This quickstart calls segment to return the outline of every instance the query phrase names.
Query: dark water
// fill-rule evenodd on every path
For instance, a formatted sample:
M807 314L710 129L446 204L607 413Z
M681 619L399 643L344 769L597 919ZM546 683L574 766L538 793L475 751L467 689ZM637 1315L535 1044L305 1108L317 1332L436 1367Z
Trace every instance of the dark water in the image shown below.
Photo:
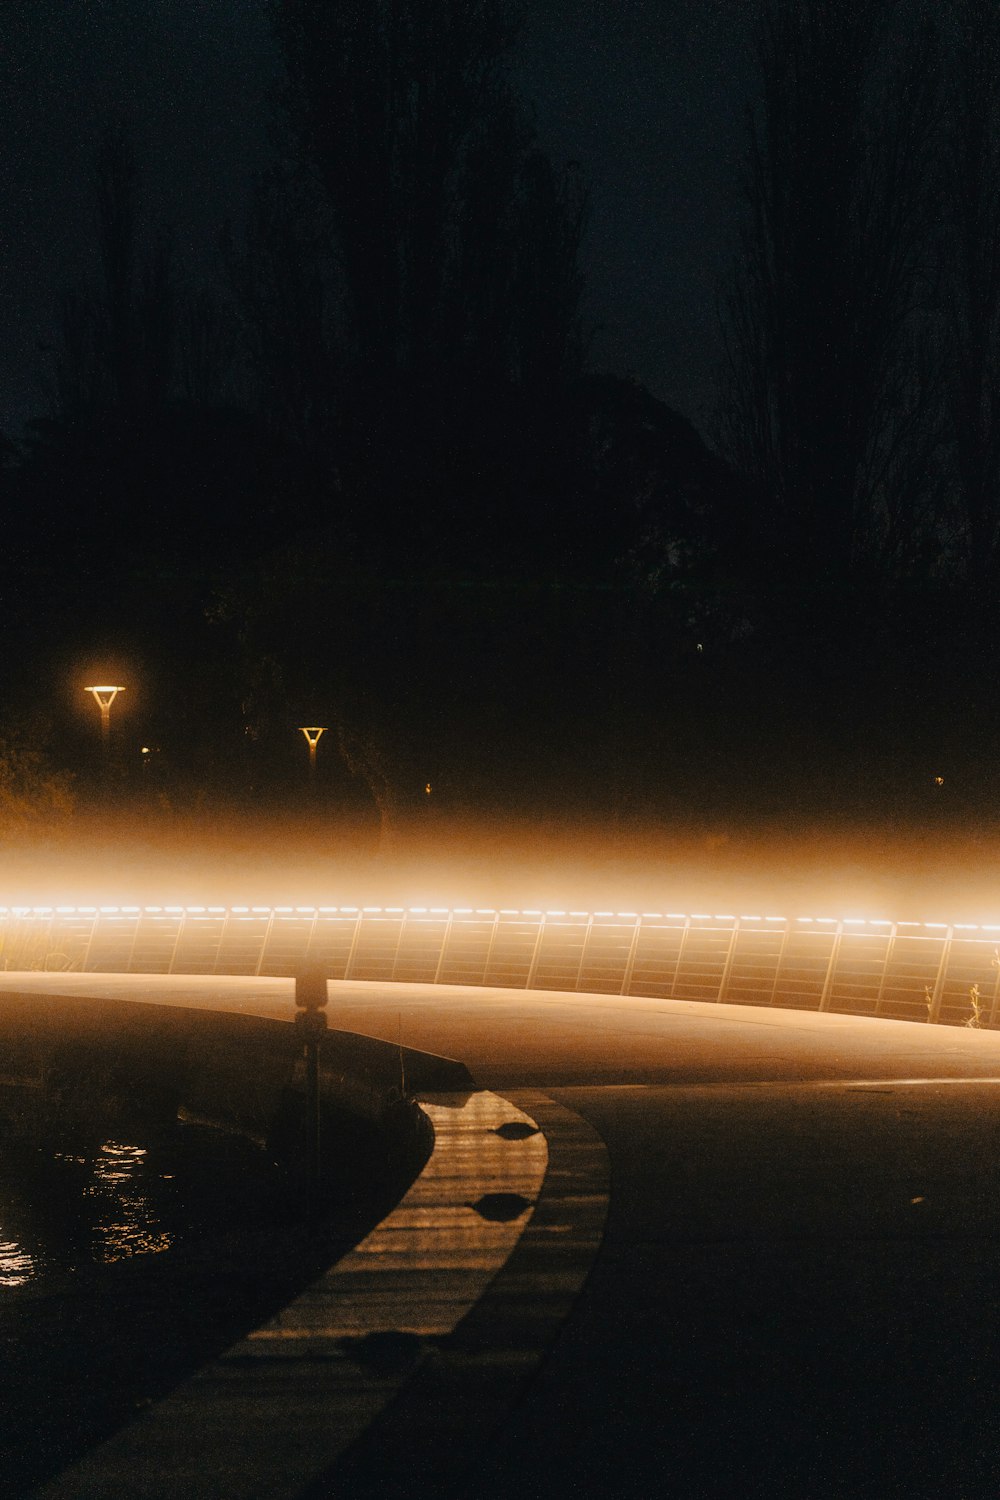
M67 1144L34 1146L14 1140L3 1143L0 1156L0 1306L5 1313L16 1299L51 1295L93 1278L100 1268L136 1258L160 1255L191 1243L196 1236L283 1222L290 1207L290 1187L284 1175L256 1144L242 1137L189 1124L150 1145L128 1140L119 1133L81 1149Z
M338 1158L358 1160L359 1171L330 1184L323 1221L306 1226L301 1182L251 1140L205 1126L181 1123L151 1139L112 1130L85 1143L39 1142L0 1133L0 1495L21 1497L277 1310L356 1241L389 1210L418 1168L419 1161L388 1160L368 1138L347 1136L338 1141Z

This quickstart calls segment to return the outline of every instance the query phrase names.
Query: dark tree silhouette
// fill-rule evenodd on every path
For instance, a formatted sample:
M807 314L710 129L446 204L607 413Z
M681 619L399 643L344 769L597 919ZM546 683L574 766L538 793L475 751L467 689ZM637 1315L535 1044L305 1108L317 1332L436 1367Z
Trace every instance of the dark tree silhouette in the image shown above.
M964 578L972 588L972 600L991 610L1000 565L1000 192L1000 14L992 0L952 0L947 103L944 133L942 187L945 202L943 315L948 365L947 405L954 458L953 474Z
M59 298L57 337L49 356L49 411L29 424L26 463L20 479L26 502L43 497L47 509L62 512L62 552L68 588L99 566L109 582L101 600L121 602L121 579L128 575L148 580L166 569L176 575L252 549L262 536L272 543L274 528L294 525L295 508L284 495L278 519L275 474L281 459L247 407L233 315L209 277L195 281L175 263L168 232L146 201L156 177L140 173L131 132L125 122L113 121L104 125L94 152L92 238L80 237L81 275Z
M60 343L55 362L55 405L61 416L79 417L110 408L135 411L164 403L172 378L174 278L169 240L164 230L157 231L152 247L145 246L139 199L139 175L132 132L122 119L104 125L95 153L93 186L94 236L98 272L96 280L81 280L63 293L60 309Z
M283 165L251 236L243 285L264 402L275 410L290 389L304 388L297 410L318 415L312 429L326 453L326 493L337 494L361 546L371 543L409 556L415 542L424 556L477 551L485 533L496 539L519 502L525 515L537 516L539 498L556 504L552 479L563 393L580 368L578 251L587 209L579 170L555 171L540 151L507 79L517 16L505 0L410 0L400 4L276 0L272 12L287 68Z
M725 306L727 357L719 433L726 454L751 485L759 515L761 549L777 608L783 612L795 596L840 626L849 591L867 582L878 589L914 556L934 499L928 480L938 439L935 364L926 354L925 323L929 318L930 167L937 111L932 37L894 0L760 0L754 22L761 88L758 107L751 111L744 181L746 208L732 291Z

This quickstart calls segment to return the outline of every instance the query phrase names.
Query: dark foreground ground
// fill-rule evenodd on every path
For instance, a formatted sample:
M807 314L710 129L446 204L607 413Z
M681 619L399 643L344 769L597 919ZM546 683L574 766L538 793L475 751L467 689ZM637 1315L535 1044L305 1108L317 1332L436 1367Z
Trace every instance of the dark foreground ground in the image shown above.
M592 1496L802 1497L985 1500L1000 1493L1000 1444L994 1415L1000 1398L1000 1342L997 1247L1000 1230L1000 1095L995 1084L844 1084L559 1089L554 1097L585 1115L607 1141L612 1161L611 1209L604 1247L588 1284L531 1396L485 1458L469 1494L564 1493Z
M686 1500L786 1496L822 1500L992 1500L1000 1491L1000 1342L997 1259L1000 1236L1000 1035L888 1021L579 995L347 984L330 987L337 1025L463 1058L480 1082L495 1089L540 1088L590 1122L606 1143L611 1171L608 1227L588 1281L529 1386L497 1404L493 1437L472 1454L457 1494L499 1500L501 1496L682 1497ZM288 1014L288 982L108 977L71 977L93 993L118 993L275 1015ZM24 987L68 987L71 976L31 976ZM418 1471L409 1474L407 1495L429 1494Z

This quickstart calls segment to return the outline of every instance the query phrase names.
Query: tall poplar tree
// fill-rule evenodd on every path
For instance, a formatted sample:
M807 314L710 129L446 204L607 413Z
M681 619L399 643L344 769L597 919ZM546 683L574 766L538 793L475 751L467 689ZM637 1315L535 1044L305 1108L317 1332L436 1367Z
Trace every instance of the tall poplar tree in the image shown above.
M895 0L759 0L754 21L760 95L749 115L749 141L744 173L745 213L726 318L727 362L721 428L727 454L747 481L777 610L818 610L841 621L859 584L880 587L912 558L927 519L938 400L933 360L926 355L925 337L930 311L931 168L936 114L933 42Z
M332 404L330 474L363 531L374 500L383 522L390 507L406 535L433 549L443 532L488 526L516 494L537 507L561 395L581 364L579 249L587 208L578 170L555 170L540 151L510 82L511 55L520 22L514 5L501 0L274 0L273 18L286 66L283 192L299 230L300 262L320 277L310 307L303 302L301 349L312 349L322 319L327 400ZM256 328L266 321L266 299L257 299Z

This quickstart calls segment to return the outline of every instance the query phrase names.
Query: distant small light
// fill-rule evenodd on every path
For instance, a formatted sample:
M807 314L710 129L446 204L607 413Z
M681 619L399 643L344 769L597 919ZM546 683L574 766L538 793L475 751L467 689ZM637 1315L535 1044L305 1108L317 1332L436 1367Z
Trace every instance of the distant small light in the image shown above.
M146 746L141 746L141 754L145 756L151 753L150 747Z
M703 644L704 643L698 642L695 648L698 653L702 653L704 649Z
M939 787L944 785L944 776L938 775L934 777L934 784Z
M431 795L432 791L432 786L430 782L426 782L424 789L425 795Z

